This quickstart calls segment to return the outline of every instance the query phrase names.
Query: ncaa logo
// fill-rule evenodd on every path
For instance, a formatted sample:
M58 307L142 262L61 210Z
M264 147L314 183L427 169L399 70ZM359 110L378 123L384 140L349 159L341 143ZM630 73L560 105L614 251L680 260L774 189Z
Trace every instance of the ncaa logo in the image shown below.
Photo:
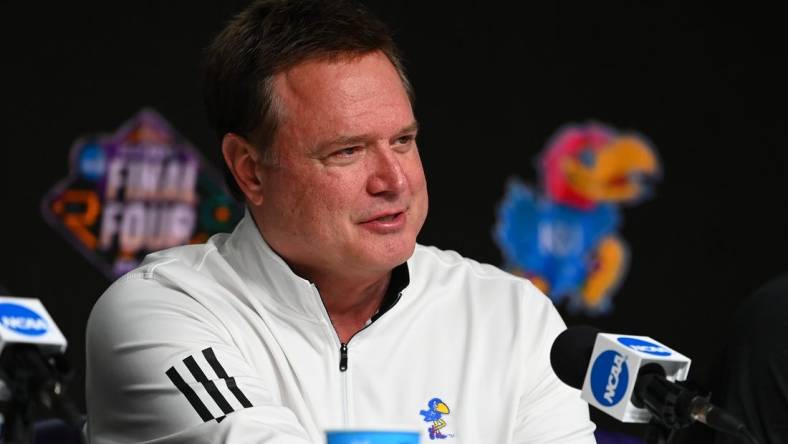
M671 350L659 344L632 337L618 337L618 342L633 350L657 356L668 356L672 354Z
M33 336L39 336L44 334L48 331L48 327L47 323L40 315L26 307L12 303L0 303L0 324L7 329L22 335Z
M591 389L595 399L603 406L612 406L621 401L624 396L627 389L629 376L626 361L626 357L613 350L608 350L603 352L597 357L592 366L590 378L591 385Z

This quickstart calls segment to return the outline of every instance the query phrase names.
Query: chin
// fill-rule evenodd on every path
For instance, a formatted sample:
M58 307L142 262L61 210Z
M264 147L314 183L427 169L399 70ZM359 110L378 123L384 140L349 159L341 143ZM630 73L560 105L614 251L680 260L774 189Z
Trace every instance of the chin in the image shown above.
M405 242L401 241L394 243L387 243L377 248L367 251L364 256L369 260L368 264L374 264L373 267L380 270L390 270L399 265L407 261L413 253L415 248L415 240Z
M391 258L391 262L393 263L392 267L399 265L407 261L412 255L415 249L415 239L411 239L391 249L389 257Z

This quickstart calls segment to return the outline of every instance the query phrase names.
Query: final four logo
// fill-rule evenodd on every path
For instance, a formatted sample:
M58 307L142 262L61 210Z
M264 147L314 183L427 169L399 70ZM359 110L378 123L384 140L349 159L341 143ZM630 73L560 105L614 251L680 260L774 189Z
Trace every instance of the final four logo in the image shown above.
M71 149L71 173L46 196L42 205L43 216L62 233L93 263L109 277L113 278L135 267L148 252L188 243L203 241L216 232L231 230L242 214L242 209L226 192L221 180L189 142L176 133L162 117L152 110L142 110L113 134L90 136L77 141Z

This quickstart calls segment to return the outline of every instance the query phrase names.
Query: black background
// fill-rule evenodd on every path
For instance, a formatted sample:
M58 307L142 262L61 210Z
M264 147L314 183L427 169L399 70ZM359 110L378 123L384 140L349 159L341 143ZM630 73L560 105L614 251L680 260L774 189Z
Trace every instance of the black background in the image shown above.
M422 128L419 144L428 177L431 209L419 242L454 250L484 262L500 264L501 257L491 237L496 207L511 175L536 184L534 160L554 131L564 124L598 121L646 135L661 157L663 176L652 199L624 210L621 234L631 247L632 262L611 314L592 318L564 314L568 324L593 323L609 331L649 335L675 347L694 359L691 375L704 382L724 339L726 324L739 302L768 278L785 269L788 219L785 92L784 33L777 10L753 4L727 7L716 3L606 2L542 2L529 5L472 1L433 2L369 0L365 2L393 28L417 94L416 111ZM0 1L1 81L0 179L2 183L1 222L3 241L0 283L13 295L41 298L70 341L69 356L79 375L71 391L79 404L84 405L84 328L92 304L110 283L43 220L39 208L43 195L68 172L68 151L79 135L113 131L143 107L153 107L218 166L218 145L203 113L199 75L200 53L211 37L245 2L135 1L85 3ZM601 418L601 427L624 429Z

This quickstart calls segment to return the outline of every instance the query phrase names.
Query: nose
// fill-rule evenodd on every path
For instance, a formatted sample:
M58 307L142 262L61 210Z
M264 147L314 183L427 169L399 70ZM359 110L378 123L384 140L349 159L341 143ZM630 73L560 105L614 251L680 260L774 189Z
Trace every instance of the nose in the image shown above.
M367 186L368 192L372 195L385 195L398 196L406 187L407 179L401 163L397 153L388 148L381 148L375 152L372 160L371 171Z

